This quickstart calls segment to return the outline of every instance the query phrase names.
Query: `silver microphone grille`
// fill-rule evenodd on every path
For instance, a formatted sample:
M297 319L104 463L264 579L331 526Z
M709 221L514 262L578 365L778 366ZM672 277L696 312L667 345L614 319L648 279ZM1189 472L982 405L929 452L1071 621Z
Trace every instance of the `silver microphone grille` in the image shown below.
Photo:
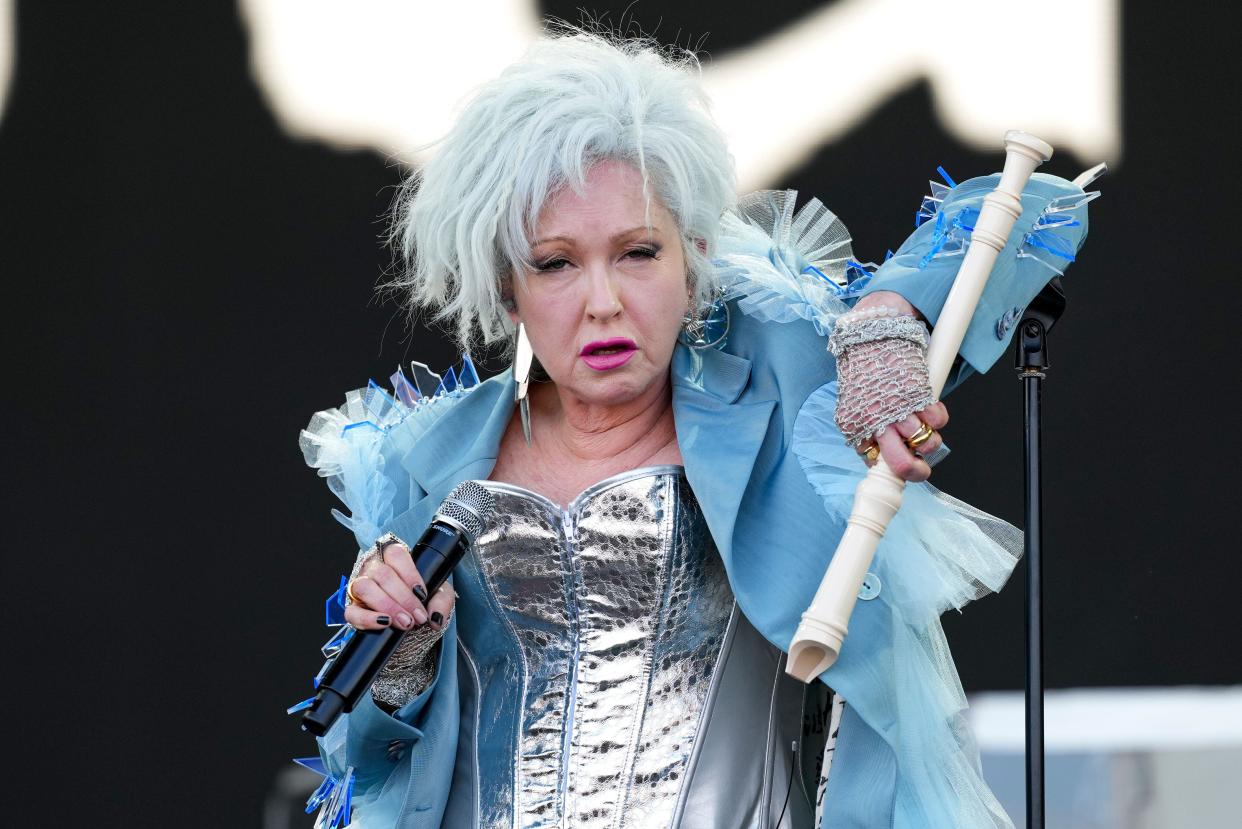
M492 493L476 481L468 480L459 484L447 497L437 511L437 518L442 517L460 526L472 540L482 531L484 524L495 508L495 500Z

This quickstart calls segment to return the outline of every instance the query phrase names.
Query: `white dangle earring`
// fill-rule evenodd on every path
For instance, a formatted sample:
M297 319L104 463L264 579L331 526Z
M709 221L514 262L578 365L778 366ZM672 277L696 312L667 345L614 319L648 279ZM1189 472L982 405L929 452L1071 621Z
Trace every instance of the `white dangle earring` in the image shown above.
M530 417L528 394L530 374L533 361L533 351L524 327L524 323L519 322L517 328L513 362L513 374L515 382L515 401L519 407L524 437L529 447L531 441Z

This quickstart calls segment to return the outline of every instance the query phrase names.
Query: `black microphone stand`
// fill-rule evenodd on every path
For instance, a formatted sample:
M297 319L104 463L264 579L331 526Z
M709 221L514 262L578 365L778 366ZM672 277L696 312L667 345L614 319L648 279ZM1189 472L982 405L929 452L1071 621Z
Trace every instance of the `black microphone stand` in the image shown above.
M1024 387L1024 464L1025 516L1024 555L1027 565L1026 618L1026 829L1045 829L1044 774L1044 748L1042 590L1042 503L1041 424L1042 382L1049 366L1046 341L1047 333L1066 308L1066 298L1059 277L1052 280L1032 302L1019 323L1016 338L1016 367Z

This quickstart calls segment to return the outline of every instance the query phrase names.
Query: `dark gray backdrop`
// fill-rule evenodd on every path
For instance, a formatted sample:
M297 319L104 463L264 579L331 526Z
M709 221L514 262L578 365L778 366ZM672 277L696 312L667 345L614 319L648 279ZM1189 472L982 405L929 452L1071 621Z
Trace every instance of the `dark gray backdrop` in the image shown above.
M399 171L376 155L296 142L281 134L248 76L246 42L232 4L68 3L18 1L16 77L0 130L0 257L8 322L6 540L10 645L5 672L9 753L24 769L9 791L35 825L76 825L94 813L99 825L160 826L257 825L262 795L286 759L312 750L281 709L306 694L324 630L320 602L353 557L351 537L327 515L335 500L301 460L296 436L311 414L411 357L442 367L455 356L440 337L419 331L409 336L394 308L373 302L372 286L389 259L376 242ZM1071 310L1054 334L1047 394L1047 677L1052 687L1238 683L1233 615L1238 581L1232 484L1236 441L1234 327L1239 303L1231 90L1236 84L1229 21L1188 9L1129 4L1123 12L1124 162L1093 207L1091 238L1066 280ZM859 255L877 259L909 233L913 209L939 163L960 179L995 169L1000 154L970 152L945 134L933 116L927 87L916 83L783 182L821 198L848 222ZM1014 521L1021 516L1019 388L1006 359L950 398L952 458L935 476L945 490ZM965 686L972 691L1021 687L1021 574L1007 591L946 619ZM703 46L718 55L821 5L807 0L759 4L673 2L630 9L643 26L684 44L710 32ZM1062 153L1046 169L1070 178L1093 161ZM1074 66L1059 66L1029 83L1073 82ZM544 2L542 11L576 20L575 2ZM470 32L445 32L469 50Z

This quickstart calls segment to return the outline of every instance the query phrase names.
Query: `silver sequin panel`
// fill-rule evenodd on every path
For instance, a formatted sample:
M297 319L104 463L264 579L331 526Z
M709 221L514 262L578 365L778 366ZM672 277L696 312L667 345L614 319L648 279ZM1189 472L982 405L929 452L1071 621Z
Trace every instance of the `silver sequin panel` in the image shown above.
M489 586L513 626L523 652L521 728L515 761L513 814L499 803L479 816L486 827L650 827L671 825L734 603L724 568L680 466L642 468L604 481L581 494L564 511L542 496L513 485L485 482L497 497L496 516L474 547Z

